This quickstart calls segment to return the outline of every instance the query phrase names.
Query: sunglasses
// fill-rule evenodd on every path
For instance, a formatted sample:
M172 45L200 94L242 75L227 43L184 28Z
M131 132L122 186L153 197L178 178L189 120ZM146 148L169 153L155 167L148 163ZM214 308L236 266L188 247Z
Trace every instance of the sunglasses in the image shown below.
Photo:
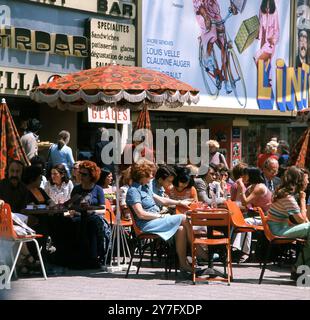
M90 176L89 175L89 173L81 172L79 172L80 175L86 177Z

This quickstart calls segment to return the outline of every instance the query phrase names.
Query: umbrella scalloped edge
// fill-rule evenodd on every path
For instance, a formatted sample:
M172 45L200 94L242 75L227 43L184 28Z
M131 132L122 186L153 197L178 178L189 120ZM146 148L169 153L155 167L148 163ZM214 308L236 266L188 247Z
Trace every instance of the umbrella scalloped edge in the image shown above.
M132 105L136 104L140 105L140 103L145 102L152 108L157 108L165 103L169 107L178 107L184 103L189 103L187 104L196 103L199 101L199 93L193 95L188 91L183 94L179 91L166 91L161 94L156 94L150 91L145 90L140 93L131 94L124 90L122 90L113 95L109 95L101 91L94 95L88 95L82 90L71 94L67 94L61 90L59 90L51 94L46 94L41 91L33 89L30 94L31 99L32 99L39 103L46 103L53 107L57 106L61 110L82 111L91 105L100 105L100 107L106 107L113 106L124 100L123 106L124 108L139 109L139 105L135 107Z

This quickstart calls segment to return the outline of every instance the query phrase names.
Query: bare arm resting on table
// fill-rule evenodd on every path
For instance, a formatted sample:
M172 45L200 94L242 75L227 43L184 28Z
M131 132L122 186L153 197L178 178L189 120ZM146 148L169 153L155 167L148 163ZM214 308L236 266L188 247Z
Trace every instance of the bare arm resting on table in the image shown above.
M162 205L162 206L166 206L177 205L182 206L188 209L189 209L189 206L190 202L185 200L173 200L169 198L167 198L161 197L155 194L153 194L153 197L156 203Z

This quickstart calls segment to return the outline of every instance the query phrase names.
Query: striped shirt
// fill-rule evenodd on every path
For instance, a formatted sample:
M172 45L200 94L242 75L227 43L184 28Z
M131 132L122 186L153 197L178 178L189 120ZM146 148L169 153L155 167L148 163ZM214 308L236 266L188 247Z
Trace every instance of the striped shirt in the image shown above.
M272 204L268 212L268 220L273 221L287 223L289 222L289 216L297 214L300 214L301 211L296 199L291 195L286 196L286 197L279 199L272 203Z

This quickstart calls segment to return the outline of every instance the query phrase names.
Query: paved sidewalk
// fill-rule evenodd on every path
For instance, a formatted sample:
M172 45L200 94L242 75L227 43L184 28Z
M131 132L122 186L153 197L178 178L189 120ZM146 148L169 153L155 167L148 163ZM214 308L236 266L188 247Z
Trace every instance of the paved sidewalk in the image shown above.
M131 273L128 279L125 279L125 273L106 273L100 270L90 270L78 271L70 270L63 276L49 277L47 281L40 277L20 279L12 282L12 288L9 292L9 299L18 300L22 299L39 300L64 300L68 299L79 300L162 300L194 300L198 299L209 300L237 300L241 299L260 300L310 299L310 288L297 288L293 281L289 280L290 273L289 268L282 268L270 265L266 271L263 283L258 285L260 270L258 264L249 264L233 265L234 281L230 286L220 282L202 283L194 285L189 281L174 278L174 270L169 276L169 280L165 279L163 267L151 268L145 263L141 269L139 275Z

